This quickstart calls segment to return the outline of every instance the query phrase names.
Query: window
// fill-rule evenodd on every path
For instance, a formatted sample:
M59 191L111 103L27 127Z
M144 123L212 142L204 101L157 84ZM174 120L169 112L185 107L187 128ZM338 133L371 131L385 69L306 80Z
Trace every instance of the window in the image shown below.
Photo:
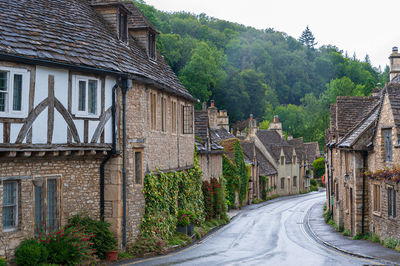
M390 129L384 129L383 132L384 139L385 155L385 161L392 161L392 130Z
M294 176L293 179L293 187L297 187L297 176Z
M349 190L350 189L346 188L346 210L349 210L350 205L349 196Z
M293 164L296 164L296 156L294 154L293 159Z
M119 20L119 39L122 41L126 42L127 40L127 14L123 12L120 11Z
M176 102L172 101L171 102L171 119L172 133L176 133L177 125L177 106Z
M100 102L99 98L100 94L98 91L100 86L100 81L96 79L87 78L83 77L77 77L76 88L76 97L77 101L76 112L78 115L87 116L99 116Z
M152 130L156 130L156 113L157 107L156 109L157 99L157 95L154 93L150 93L150 105L151 123L151 128Z
M281 156L280 162L281 160L281 165L285 164L284 163L284 156Z
M0 115L9 117L12 116L21 117L25 115L27 111L27 107L26 107L29 95L28 90L29 87L28 72L25 70L10 68L0 67Z
M281 189L284 189L285 185L285 178L281 178Z
M162 131L166 132L166 122L167 114L166 99L167 98L163 97L161 99L161 113Z
M155 34L151 32L149 32L148 37L148 49L149 57L153 59L155 59L155 53L156 55L155 49L156 51L155 38Z
M142 164L142 151L134 151L134 172L135 184L142 184L143 177Z
M3 187L3 228L6 231L16 229L18 225L18 185L17 181L11 181L9 182L4 182Z
M45 230L51 231L57 229L59 226L59 202L58 179L54 178L47 178L49 179L44 179L43 184L35 186L34 190L35 208L35 231L36 233L41 226L45 226Z
M373 185L373 210L376 212L380 212L380 185Z
M396 217L396 191L392 188L388 188L388 215L391 217Z
M336 183L336 187L335 191L336 195L336 201L339 201L339 185L340 184Z
M193 107L191 106L182 106L182 133L185 134L193 134Z

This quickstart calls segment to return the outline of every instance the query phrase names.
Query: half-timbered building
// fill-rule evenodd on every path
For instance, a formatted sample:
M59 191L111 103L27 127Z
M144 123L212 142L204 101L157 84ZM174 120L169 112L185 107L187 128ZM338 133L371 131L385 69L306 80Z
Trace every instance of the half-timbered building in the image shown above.
M183 170L193 167L193 104L195 100L182 85L156 49L155 43L157 31L132 2L97 0L90 1L76 0L30 0L16 1L0 0L0 203L2 207L0 229L2 240L0 244L0 255L14 249L23 238L33 236L38 227L56 228L65 224L68 218L75 214L85 213L94 218L101 218L110 221L121 246L134 239L137 234L145 202L142 193L144 175L157 168L162 171Z

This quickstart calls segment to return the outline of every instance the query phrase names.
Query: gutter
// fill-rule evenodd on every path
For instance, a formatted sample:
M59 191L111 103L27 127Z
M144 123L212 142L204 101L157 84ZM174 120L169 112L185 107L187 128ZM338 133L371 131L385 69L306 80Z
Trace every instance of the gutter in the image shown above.
M333 154L332 152L333 148L331 145L330 150L331 160L330 165L330 169L331 173L330 178L331 176L330 181L330 189L331 187L330 194L330 200L333 195L333 188L332 190L333 184ZM332 206L331 213L332 218L334 218L334 215L333 208Z

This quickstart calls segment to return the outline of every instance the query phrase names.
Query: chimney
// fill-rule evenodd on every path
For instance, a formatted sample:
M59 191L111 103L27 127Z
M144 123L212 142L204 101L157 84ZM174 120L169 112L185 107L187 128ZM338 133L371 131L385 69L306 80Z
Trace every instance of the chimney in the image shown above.
M256 134L258 129L257 125L257 121L254 119L253 118L253 114L250 114L248 129L248 138L252 138L255 137Z
M275 117L274 115L274 119L272 123L270 123L269 130L275 130L280 134L278 135L283 136L282 128L282 124L283 123L279 122L279 118L277 114Z
M214 100L211 100L210 103L210 107L212 108L216 107L215 106Z
M372 94L373 97L377 97L378 96L381 89L382 89L381 87L381 83L377 83L376 87L373 89Z
M214 104L214 100L211 100L210 105L209 109L208 107L209 126L212 129L217 129L218 127L218 110L215 106Z
M204 102L202 104L202 111L206 111L207 109L207 104L208 103Z
M392 48L392 52L389 58L390 60L390 81L392 81L396 76L400 74L400 55L398 52L398 46L397 48L396 46Z

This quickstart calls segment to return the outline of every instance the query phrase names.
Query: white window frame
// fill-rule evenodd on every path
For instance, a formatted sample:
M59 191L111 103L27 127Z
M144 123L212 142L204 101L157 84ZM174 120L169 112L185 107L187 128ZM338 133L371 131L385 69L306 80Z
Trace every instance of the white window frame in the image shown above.
M4 181L3 186L4 189L4 183L16 183L16 205L15 203L16 208L15 217L15 225L14 227L6 228L3 227L3 220L2 223L2 231L5 232L12 232L18 230L19 222L18 218L19 206L19 186L19 182L15 180L12 180L8 181ZM4 206L4 201L2 204L2 209ZM4 194L4 190L3 188L3 192ZM4 197L4 195L1 196Z
M7 72L7 94L6 107L4 112L0 111L0 117L19 118L25 118L28 113L29 95L30 77L30 73L25 69L6 67L0 66L0 72ZM22 75L21 110L17 111L13 111L14 77L15 73L16 74Z
M77 116L77 117L88 118L99 118L100 116L101 104L101 84L102 86L100 79L92 77L86 76L74 76L72 90L73 88L73 114ZM96 104L96 114L89 113L88 107L89 103L89 88L89 80L93 80L97 81ZM79 111L79 81L85 81L86 83L86 94L85 111Z

